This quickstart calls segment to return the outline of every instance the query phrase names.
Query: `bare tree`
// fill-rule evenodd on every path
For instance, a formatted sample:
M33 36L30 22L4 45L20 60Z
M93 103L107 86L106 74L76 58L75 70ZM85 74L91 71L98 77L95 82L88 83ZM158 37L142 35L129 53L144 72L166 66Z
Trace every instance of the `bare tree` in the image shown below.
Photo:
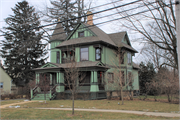
M39 82L38 87L42 90L40 91L44 93L45 104L46 102L47 97L46 99L47 96L46 96L50 90L50 79L49 74L43 73L41 73L39 77Z
M173 3L174 0L154 0L155 2L154 4L150 4L154 1L150 0L145 0L147 1L143 1L139 4L143 4L145 7L139 10L141 11L145 10L149 10L149 12L144 13L134 16L130 16L135 12L139 12L138 10L128 11L130 12L119 13L121 17L127 16L126 17L126 18L122 20L118 21L120 22L122 27L129 28L127 29L132 30L141 34L142 36L141 42L143 41L149 44L153 44L159 48L160 49L166 52L166 55L162 56L162 57L167 60L160 65L167 65L172 67L178 69L177 47L177 43L176 32L175 33L176 27L176 19L174 10L175 10ZM117 9L118 12L125 8L119 8L121 9Z
M72 60L71 62L67 64L66 68L64 69L65 73L65 82L69 83L68 84L68 87L71 92L72 100L72 115L74 115L74 103L75 97L77 94L79 90L79 88L78 83L82 81L85 77L85 76L84 72L79 71L79 69L77 65L77 62Z
M156 79L156 84L152 86L154 87L157 87L158 86L162 92L164 92L167 96L168 102L172 102L173 97L176 95L178 95L179 85L179 80L178 75L176 72L175 74L173 70L169 70L166 68L162 68L157 75L155 79Z
M106 78L108 82L107 87L110 89L114 88L117 92L116 92L120 99L121 99L122 103L123 106L124 102L124 99L123 90L129 86L132 86L133 78L133 77L132 73L130 73L128 74L128 78L127 80L129 81L125 81L124 74L123 70L122 72L121 69L121 65L124 61L124 55L126 51L121 49L120 46L117 51L115 51L116 56L117 56L116 60L111 60L113 64L114 67L115 65L115 68L113 72L114 73L113 76L112 76L108 74L106 77ZM115 64L115 61L119 63L117 64Z

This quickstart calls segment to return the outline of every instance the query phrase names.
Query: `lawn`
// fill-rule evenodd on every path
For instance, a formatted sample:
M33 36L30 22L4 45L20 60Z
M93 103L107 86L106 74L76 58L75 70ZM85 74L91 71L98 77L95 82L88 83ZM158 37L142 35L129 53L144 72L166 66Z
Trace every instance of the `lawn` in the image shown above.
M28 108L30 109L20 108L16 108L18 109L13 108L9 109L1 109L1 119L170 119L170 118L162 117L149 116L141 115L130 114L122 113L111 113L93 112L76 112L75 110L75 115L73 116L71 115L71 111L52 110L43 110ZM172 119L179 119L177 118L171 118Z
M179 111L179 104L174 104L159 102L146 101L132 100L134 101L129 100L125 100L123 105L118 105L118 101L121 104L121 101L117 100L85 100L87 101L79 100L75 100L75 108L84 108L95 109L93 108L102 109L107 109L124 110L128 110L143 111L160 112L170 112ZM49 108L47 107L58 108L65 107L70 108L72 104L72 101L70 100L53 100L51 101L47 101L47 104L45 104L41 102L37 101L37 102L23 104L19 106L23 107L43 107Z
M24 102L24 100L7 100L5 101L0 101L1 105L12 104L13 103Z

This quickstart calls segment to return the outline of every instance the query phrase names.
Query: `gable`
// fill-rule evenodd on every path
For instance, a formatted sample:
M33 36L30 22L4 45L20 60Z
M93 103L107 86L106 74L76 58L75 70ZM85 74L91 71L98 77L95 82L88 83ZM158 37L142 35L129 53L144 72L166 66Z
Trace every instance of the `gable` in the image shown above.
M79 32L84 32L84 37L95 36L97 35L94 33L87 27L83 24L80 24L78 25L77 26L68 37L66 40L71 39L80 38L78 36Z
M59 67L51 63L48 63L44 65L40 68L44 68L53 67Z
M131 45L128 35L126 34L123 39L122 42L130 46L131 46Z
M101 62L99 62L95 65L100 66L106 66Z

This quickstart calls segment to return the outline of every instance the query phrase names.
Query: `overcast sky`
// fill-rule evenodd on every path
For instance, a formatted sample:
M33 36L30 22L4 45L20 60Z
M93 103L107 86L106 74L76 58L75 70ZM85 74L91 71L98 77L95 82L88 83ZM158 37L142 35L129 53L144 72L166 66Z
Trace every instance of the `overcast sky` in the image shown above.
M13 15L13 13L11 9L12 8L14 8L17 3L17 2L21 2L23 0L0 0L0 28L1 30L3 26L7 26L6 25L4 21L4 19L8 17L9 15ZM36 11L41 10L42 10L48 5L49 7L50 3L49 0L26 0L29 2L30 6L34 6L36 10ZM104 31L107 33L111 33L118 32L120 31L115 30L113 26L112 28L112 23L106 23L108 24L104 24L97 26L99 27ZM91 4L92 8L94 6L98 6L103 4L108 3L111 1L109 0L93 0L92 5ZM132 46L137 50L140 52L141 48L139 45L139 43L136 43L132 42ZM135 56L133 61L137 63L139 63L139 60L141 56L140 54L136 54L136 56ZM109 6L102 7L94 10L95 12L101 10L106 9L111 7L113 6L107 5ZM104 21L105 20L99 19L98 20L93 22L98 23L102 21L100 20ZM131 31L128 31L130 37L131 39L132 33L131 35ZM95 15L94 17L99 17L99 15ZM100 15L105 14L109 14L107 13L103 13ZM1 37L0 40L5 39ZM133 0L129 0L127 1L131 1ZM49 58L48 61L49 63Z

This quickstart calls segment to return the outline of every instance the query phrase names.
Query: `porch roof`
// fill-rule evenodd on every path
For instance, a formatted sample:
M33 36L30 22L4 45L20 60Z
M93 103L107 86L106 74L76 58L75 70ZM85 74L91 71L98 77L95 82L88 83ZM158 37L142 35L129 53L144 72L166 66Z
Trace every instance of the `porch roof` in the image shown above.
M109 67L105 66L102 62L98 61L92 62L94 61L81 61L83 62L68 63L61 64L48 62L47 64L39 68L32 69L36 71L37 70L45 70L50 69L48 70L53 69L64 69L73 67L82 68L97 67L98 68L109 69ZM49 64L53 65L55 66L49 66L51 67L45 66Z

